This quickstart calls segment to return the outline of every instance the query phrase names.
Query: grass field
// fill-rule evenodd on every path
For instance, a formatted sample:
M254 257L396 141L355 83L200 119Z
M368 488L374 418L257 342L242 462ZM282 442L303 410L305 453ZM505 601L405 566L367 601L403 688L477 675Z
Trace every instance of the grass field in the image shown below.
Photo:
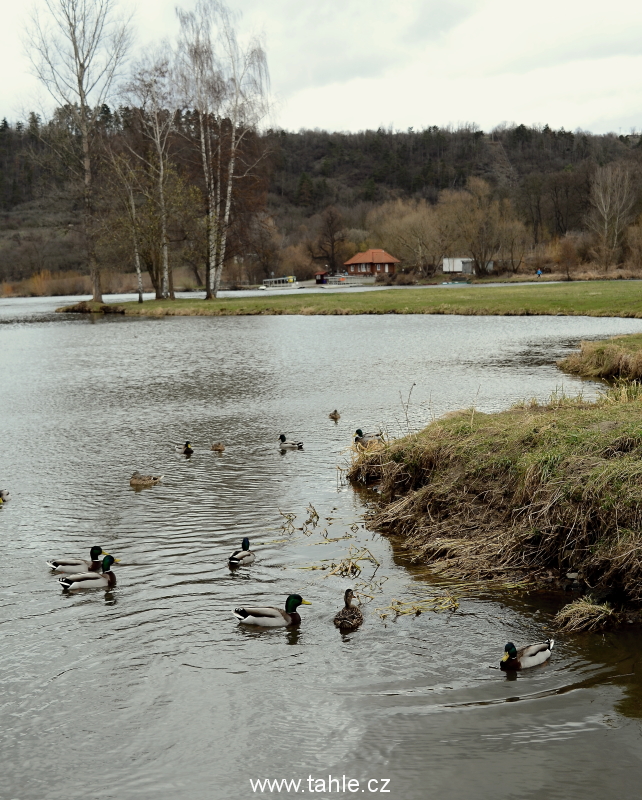
M523 285L509 285L498 287L472 286L447 288L435 287L385 290L378 292L351 292L343 294L298 294L258 297L243 297L210 301L192 299L137 302L120 304L127 315L180 316L299 314L304 315L379 314L546 315L576 315L633 317L642 318L642 281L593 281L551 284Z

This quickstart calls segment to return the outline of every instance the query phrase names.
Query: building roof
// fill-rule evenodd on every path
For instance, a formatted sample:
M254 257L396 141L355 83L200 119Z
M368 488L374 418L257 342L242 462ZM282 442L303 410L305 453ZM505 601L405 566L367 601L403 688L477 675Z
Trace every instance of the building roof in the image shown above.
M344 265L359 264L367 263L372 264L385 264L400 263L400 260L392 256L381 249L370 249L365 252L358 253L350 259L344 263Z

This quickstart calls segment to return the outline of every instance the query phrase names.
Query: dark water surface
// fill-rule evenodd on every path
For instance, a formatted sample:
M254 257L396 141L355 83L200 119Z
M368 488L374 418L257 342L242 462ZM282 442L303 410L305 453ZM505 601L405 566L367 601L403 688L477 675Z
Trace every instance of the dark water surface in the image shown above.
M601 798L638 795L642 772L640 632L561 638L550 663L510 681L495 668L508 638L521 645L544 638L561 598L489 594L462 599L459 612L381 620L377 607L436 592L421 570L405 563L390 542L359 527L364 503L337 475L354 428L382 425L395 435L407 425L399 397L413 385L409 421L415 427L448 410L475 405L480 411L499 410L522 398L546 398L556 387L593 394L597 386L562 376L553 362L579 340L642 330L641 321L591 318L411 316L193 318L88 320L53 317L49 312L62 301L0 301L0 488L10 488L14 498L0 510L1 589L0 798L11 800L142 798L197 800L295 796L292 791L253 792L249 779L303 779L298 792L319 797L382 796L394 799ZM345 589L357 581L303 568L343 557L351 545L368 546L379 561L383 588L365 608L365 625L344 637L331 624ZM65 595L44 564L48 556L84 554L97 543L121 559L115 591ZM300 630L249 630L236 623L230 609L247 602L281 606L290 592L299 592L314 605L303 607ZM279 511L296 514L299 528L312 502L322 523L310 536L284 532ZM231 575L225 559L247 534L258 557L254 566ZM136 493L127 484L133 469L165 474L162 485ZM305 442L305 451L280 455L276 439L282 431ZM357 791L328 791L328 776L360 780ZM189 461L174 453L173 445L190 438L196 451ZM222 455L209 451L210 442L222 440L228 449ZM327 415L336 406L343 416L336 426Z

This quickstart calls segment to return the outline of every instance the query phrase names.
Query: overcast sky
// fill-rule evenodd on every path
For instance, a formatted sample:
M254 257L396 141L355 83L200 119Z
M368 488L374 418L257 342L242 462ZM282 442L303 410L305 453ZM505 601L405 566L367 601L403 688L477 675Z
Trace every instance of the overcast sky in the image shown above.
M242 12L241 30L262 33L267 51L275 109L271 123L292 130L307 128L351 130L392 126L401 129L473 122L486 131L501 123L548 124L557 128L623 132L642 128L642 3L631 0L540 0L530 3L507 0L228 0L231 7ZM19 39L29 4L0 0L2 40L0 51L0 115L16 120L23 110L36 106L35 85ZM139 44L175 36L175 0L140 0L133 5ZM188 8L192 0L177 0Z

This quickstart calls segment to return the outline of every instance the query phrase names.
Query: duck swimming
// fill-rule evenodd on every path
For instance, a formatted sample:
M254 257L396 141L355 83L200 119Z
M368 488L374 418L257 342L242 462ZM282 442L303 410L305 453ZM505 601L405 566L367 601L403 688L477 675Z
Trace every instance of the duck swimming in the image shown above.
M255 554L250 551L250 545L249 538L245 537L242 541L242 549L234 551L228 560L228 565L232 568L249 565L255 561Z
M363 447L368 447L371 443L378 442L382 442L383 438L381 434L367 433L364 434L361 429L356 429L354 440L355 444L359 445Z
M293 594L288 596L285 605L285 611L275 607L244 607L236 608L233 612L236 618L242 623L255 625L265 627L283 627L293 625L298 625L302 622L300 616L296 610L301 604L311 605L310 601L305 601L299 594Z
M363 615L361 611L358 607L352 605L354 594L352 589L347 589L344 596L344 600L345 604L344 608L339 611L334 618L334 625L339 628L343 632L349 632L357 629L363 622Z
M281 450L299 450L303 449L303 443L301 442L288 441L283 433L279 437L279 446Z
M329 418L333 420L337 421L339 420L341 415L340 414L336 408L334 411L329 414Z
M110 555L103 550L101 546L93 546L90 551L90 560L75 558L57 558L47 562L47 564L55 573L72 574L77 574L87 572L99 573L102 565L101 556L105 556ZM118 563L119 559L114 559L114 563Z
M135 470L130 479L130 486L135 487L146 487L155 485L161 482L164 476L162 475L143 475L139 472Z
M174 447L176 451L187 456L191 456L194 452L192 447L190 441L186 441L184 445L179 445Z
M111 571L111 567L115 560L110 554L103 558L102 565L102 574L97 574L92 572L73 574L65 577L59 578L59 582L65 590L87 589L94 588L113 588L116 584L116 575Z
M554 643L554 639L548 639L546 642L530 645L518 650L512 642L508 642L505 646L505 650L504 655L500 663L500 669L504 671L513 671L525 669L539 665L543 663L550 658Z
M213 451L220 452L224 452L225 450L225 446L220 442L211 445L211 450Z

